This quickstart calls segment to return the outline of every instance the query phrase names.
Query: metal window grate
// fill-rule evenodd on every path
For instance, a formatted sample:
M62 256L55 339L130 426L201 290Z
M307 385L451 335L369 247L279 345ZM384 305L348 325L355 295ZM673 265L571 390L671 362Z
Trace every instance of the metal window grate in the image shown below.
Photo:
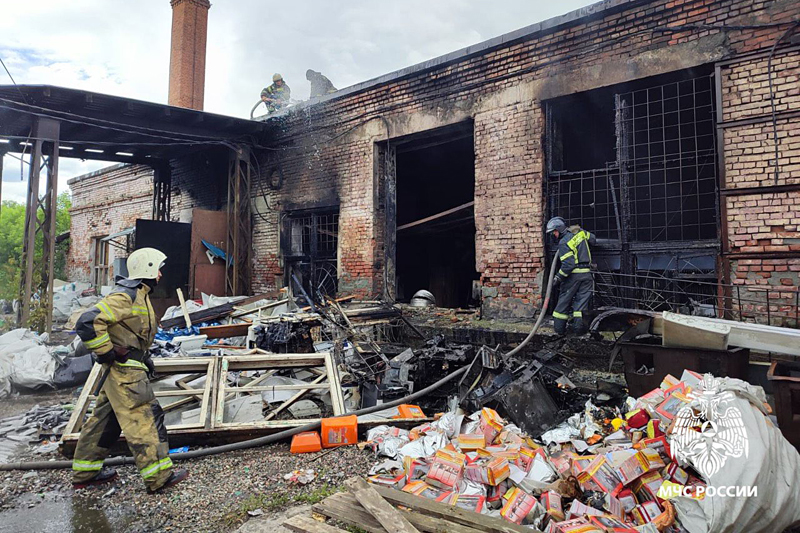
M705 76L621 94L616 96L618 134L620 138L619 165L629 175L627 180L631 211L631 241L650 242L679 241L713 239L717 237L717 160L712 77Z
M617 168L610 167L602 170L592 170L580 172L561 172L551 176L549 197L551 214L561 216L571 224L578 224L582 227L589 228L599 239L619 239L619 222L618 203L620 196L620 176Z
M717 162L713 76L703 76L614 95L617 142L617 160L606 164L605 168L578 172L568 171L551 172L548 176L548 199L551 216L562 216L571 224L577 223L596 234L598 238L647 243L710 240L717 239Z

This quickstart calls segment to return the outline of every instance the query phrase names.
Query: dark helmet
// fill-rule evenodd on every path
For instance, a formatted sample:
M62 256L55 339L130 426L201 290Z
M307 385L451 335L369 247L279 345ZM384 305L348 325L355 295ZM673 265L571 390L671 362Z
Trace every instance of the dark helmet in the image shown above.
M556 216L549 220L546 226L546 233L550 234L557 230L562 234L566 229L566 224L565 220L561 217Z

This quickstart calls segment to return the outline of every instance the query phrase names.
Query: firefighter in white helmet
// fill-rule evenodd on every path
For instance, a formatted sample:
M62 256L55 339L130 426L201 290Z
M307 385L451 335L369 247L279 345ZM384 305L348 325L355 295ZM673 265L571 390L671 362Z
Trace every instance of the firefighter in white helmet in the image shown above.
M110 468L103 468L103 461L122 431L149 493L155 492L180 482L188 476L186 470L173 470L162 410L154 395L148 378L154 374L154 366L148 352L157 331L157 319L150 301L149 295L162 276L160 270L167 258L165 254L153 248L143 248L133 252L127 260L128 277L120 279L110 294L82 315L76 325L76 331L86 347L91 350L107 375L91 416L82 429L73 459L73 486L79 488L111 481L116 477L116 471Z

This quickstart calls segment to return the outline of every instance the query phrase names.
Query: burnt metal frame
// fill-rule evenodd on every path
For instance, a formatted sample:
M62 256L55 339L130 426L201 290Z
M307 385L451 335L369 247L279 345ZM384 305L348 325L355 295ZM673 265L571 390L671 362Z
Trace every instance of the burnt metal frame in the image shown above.
M552 104L546 103L546 112L548 140L546 144L547 162L547 202L550 215L567 215L568 223L578 223L592 231L596 231L586 210L598 211L606 226L598 232L599 241L594 255L601 257L617 256L620 262L618 274L631 277L631 282L621 284L618 291L623 307L632 307L642 299L638 293L640 282L648 283L652 273L646 271L643 276L637 272L636 252L674 253L678 259L695 256L703 250L717 255L720 235L719 188L717 182L717 146L715 119L718 95L713 94L713 80L701 91L708 102L701 106L703 112L709 114L708 123L712 137L708 149L698 150L697 111L697 78L676 81L615 94L616 161L606 164L606 168L575 172L553 170L555 128ZM667 240L665 234L676 216L680 215L683 222L686 199L683 180L678 180L681 202L680 209L667 219L668 171L677 171L681 177L686 163L694 168L694 196L697 200L696 239L689 238L681 231L680 240ZM656 200L664 203L664 224L654 229L651 224L643 228L636 227L636 175L647 175L647 197L652 206L653 188L664 187L664 197ZM675 113L678 120L669 128L677 128L677 139L667 139L665 88L675 85L676 108L668 113ZM706 179L714 185L713 192L708 190L706 201L713 197L714 208L701 207L699 180L710 164L711 175ZM707 233L710 225L700 219L701 213L713 209L716 238L699 239L702 225ZM580 200L578 220L569 216L575 214L573 202L576 181ZM691 90L687 96L680 92L680 83L691 83ZM691 97L692 104L686 111L681 106L681 97ZM653 172L663 172L663 183L653 184ZM683 150L684 137L693 142L693 150ZM691 122L681 123L681 115L684 111L691 114ZM648 233L649 241L636 239L643 229ZM685 137L680 128L690 125L692 131ZM652 145L659 143L660 153L651 154ZM677 150L667 150L667 142L677 143ZM548 257L552 256L554 243L548 242ZM563 196L567 199L566 213L560 201ZM713 280L717 273L711 272L703 276ZM643 101L637 100L637 95L648 97ZM652 91L657 91L656 98L650 99ZM637 121L645 121L643 129ZM655 132L651 141L651 130L661 130ZM708 160L700 165L700 157ZM587 193L592 199L587 205ZM651 223L653 214L647 214ZM594 186L584 190L586 184Z
M292 276L295 267L308 264L310 277L303 280L308 283L305 289L312 291L320 280L317 278L319 266L325 264L337 266L338 256L339 230L339 206L329 206L313 209L299 210L287 212L283 218L283 224L281 230L281 244L287 268L284 269L285 282L288 286L292 286ZM293 228L301 225L300 249L296 251ZM329 238L327 242L333 245L320 249L320 237L323 233L327 233Z
M152 214L152 219L160 221L169 221L171 217L171 168L168 162L154 166L154 177L153 186L154 188Z
M250 293L251 277L252 237L251 202L250 198L251 180L250 148L239 146L231 154L228 165L227 221L228 231L228 256L226 272L226 291L228 295L246 295Z
M23 243L23 276L21 282L21 304L18 318L20 326L26 327L30 318L32 297L35 292L39 292L39 304L45 314L44 332L50 332L52 327L53 280L56 228L57 194L60 121L36 116L33 120L32 136L29 177L26 204L25 225ZM44 197L39 196L40 176L44 157L46 170L46 184ZM42 257L36 258L35 247L37 234L42 234ZM40 272L41 278L36 287L34 287L34 271ZM40 209L42 215L39 221Z

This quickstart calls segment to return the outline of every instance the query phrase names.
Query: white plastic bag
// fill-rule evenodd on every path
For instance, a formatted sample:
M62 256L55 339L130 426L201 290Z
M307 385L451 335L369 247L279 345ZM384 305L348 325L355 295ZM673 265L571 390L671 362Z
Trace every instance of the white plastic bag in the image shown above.
M740 490L757 490L757 496L747 496L707 495L702 501L681 496L671 500L675 507L680 525L691 533L768 533L779 532L800 521L800 485L797 480L800 469L800 454L782 435L779 429L773 426L762 410L765 397L762 389L733 378L721 378L719 393L733 391L733 400L725 402L722 412L727 416L740 415L747 441L747 456L726 458L723 466L705 480L710 488L734 487L733 491ZM669 441L674 448L677 437L674 429Z

